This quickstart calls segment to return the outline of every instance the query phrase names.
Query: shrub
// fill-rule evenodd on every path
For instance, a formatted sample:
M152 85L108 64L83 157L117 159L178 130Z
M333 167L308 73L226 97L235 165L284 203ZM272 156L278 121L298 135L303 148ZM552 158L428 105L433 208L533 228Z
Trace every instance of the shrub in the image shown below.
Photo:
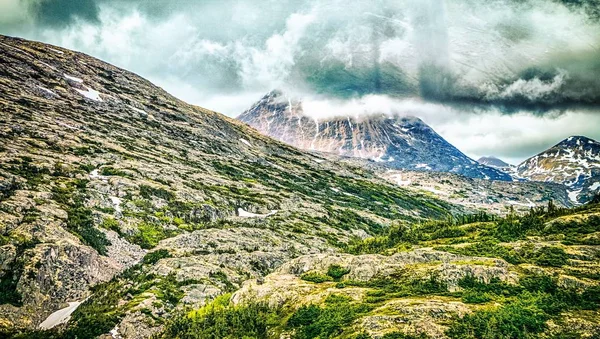
M321 338L329 338L343 333L345 328L361 315L369 311L371 308L365 304L352 303L350 298L336 295L330 295L325 301L325 306L319 307L314 305L302 306L291 316L287 323L287 326L296 330L296 338L300 339Z
M160 240L162 240L174 235L177 232L166 230L160 225L151 223L143 222L137 226L137 232L133 235L127 237L130 242L137 244L141 247L145 249L150 249L156 246Z
M175 200L175 195L174 193L162 188L157 188L147 185L142 185L139 187L140 191L140 195L145 198L150 200L153 196L169 201Z
M534 334L542 332L546 327L546 321L550 318L543 310L538 307L536 297L532 295L524 295L510 303L495 309L479 311L467 315L452 324L446 333L451 338L530 338Z
M562 248L556 247L542 247L536 254L534 261L536 265L542 266L561 267L568 263L568 255Z
M155 337L158 338L177 338L181 339L210 338L268 338L268 328L277 321L280 316L278 310L271 308L265 303L251 303L246 305L234 306L229 303L228 294L224 297L218 297L211 303L198 310L185 314L177 316L165 326L164 331Z
M477 304L481 303L485 303L491 301L493 298L487 293L483 293L475 291L468 291L462 294L462 301L465 303Z
M333 265L329 266L328 270L327 275L337 281L341 279L342 277L350 272L350 269L344 268L339 265Z
M328 276L329 275L324 275L318 272L312 271L313 272L309 272L302 274L300 278L303 280L308 281L315 283L322 283L328 281L333 281L332 277Z
M143 259L143 263L146 264L153 265L159 261L160 259L167 258L171 257L171 256L168 250L164 249L160 249L155 251L147 253L144 257Z
M121 234L120 225L118 221L113 218L109 217L105 219L104 219L101 225L100 226L106 229L112 230L120 234Z

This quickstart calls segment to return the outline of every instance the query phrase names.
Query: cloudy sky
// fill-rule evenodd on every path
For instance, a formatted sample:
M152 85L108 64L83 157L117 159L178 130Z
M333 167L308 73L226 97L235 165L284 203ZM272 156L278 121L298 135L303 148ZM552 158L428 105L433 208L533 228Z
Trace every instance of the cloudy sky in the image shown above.
M367 112L386 112L419 116L448 140L470 156L495 155L515 164L571 135L584 135L600 140L600 0L258 0L0 0L0 33L38 40L81 51L142 75L181 99L233 116L237 115L270 90L281 89L290 96L304 99L306 112L316 118L336 114L363 114Z

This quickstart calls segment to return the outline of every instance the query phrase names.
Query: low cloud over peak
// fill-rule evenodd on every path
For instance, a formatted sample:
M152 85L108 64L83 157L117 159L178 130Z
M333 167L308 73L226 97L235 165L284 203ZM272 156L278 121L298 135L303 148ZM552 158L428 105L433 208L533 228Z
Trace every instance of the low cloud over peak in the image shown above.
M497 0L484 2L473 0L368 0L351 2L338 0L277 0L172 1L116 0L5 0L0 6L0 22L0 32L48 42L88 53L145 76L183 99L231 115L237 115L270 90L280 88L292 96L312 98L321 111L342 107L352 109L362 102L383 104L381 110L405 110L408 104L413 111L419 111L439 129L458 119L464 122L507 115L532 117L531 124L565 115L596 117L600 107L600 0ZM493 149L473 151L483 154L496 154Z

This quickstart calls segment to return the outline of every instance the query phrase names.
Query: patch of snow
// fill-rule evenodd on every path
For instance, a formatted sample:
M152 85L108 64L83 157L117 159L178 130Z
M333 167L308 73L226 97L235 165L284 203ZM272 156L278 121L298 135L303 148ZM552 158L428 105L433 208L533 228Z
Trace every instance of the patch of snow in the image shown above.
M51 70L56 70L56 68L46 63L40 61L41 64L48 68L53 69Z
M48 49L56 53L60 54L64 54L64 52L53 48L50 48Z
M589 189L592 191L594 191L598 189L599 187L600 189L600 182L596 182L590 186Z
M54 96L57 96L57 94L52 91L51 90L44 87L38 85L37 87L46 92Z
M92 179L96 179L102 177L99 174L99 173L98 169L94 169L93 171L89 173L89 177Z
M391 155L388 159L388 162L393 162L395 160Z
M83 301L78 301L74 302L69 302L69 306L68 306L53 313L44 320L39 326L40 329L50 329L60 324L68 322L72 313L76 310Z
M90 99L96 101L101 102L103 101L100 96L98 91L88 87L86 87L87 89L87 91L81 90L76 88L74 89L82 95Z
M148 113L143 110L142 110L130 105L127 105L128 107L136 112L145 116L149 115L148 114Z
M79 78L72 76L69 75L65 73L63 75L66 79L79 83L83 83L83 80Z
M78 130L79 128L73 126L59 121L56 121L57 124L61 126L69 128L69 129Z
M243 143L250 147L252 147L252 146L248 140L242 138L238 139Z
M121 206L122 200L119 198L115 196L110 196L110 198L116 212L121 213L122 213L122 209Z
M278 212L277 210L273 210L270 212L266 214L257 214L245 211L244 209L240 208L238 208L238 215L239 217L248 218L264 218L275 214Z
M340 191L340 190L336 188L330 187L331 190L337 193L341 192Z
M116 326L109 332L110 336L114 339L122 339L122 337L119 332L119 328L118 325L114 325Z
M416 163L415 168L420 169L420 168L424 168L428 170L431 170L431 167L427 164L417 164Z
M326 160L322 159L313 159L314 162L318 163L322 163Z
M578 203L577 197L581 191L581 188L580 190L568 191L568 196L570 200L576 203Z

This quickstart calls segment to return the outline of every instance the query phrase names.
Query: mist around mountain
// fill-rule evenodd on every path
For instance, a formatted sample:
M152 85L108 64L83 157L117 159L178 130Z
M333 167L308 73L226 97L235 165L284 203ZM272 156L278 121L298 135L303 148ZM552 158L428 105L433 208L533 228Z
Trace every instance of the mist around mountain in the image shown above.
M47 44L0 36L0 313L0 338L348 338L357 339L502 337L591 338L600 336L599 234L600 198L575 208L566 208L545 184L521 192L539 202L522 212L509 206L502 216L385 180L372 167L382 162L338 161L326 154L301 150L261 134L238 121L179 100L139 76L86 55ZM397 142L421 152L419 136L428 136L450 151L454 149L418 119L368 122L356 131L377 137L393 128L415 138ZM559 151L565 161L591 155L594 144L569 139L569 150ZM442 177L448 187L466 179L474 192L480 181L462 176L454 182ZM520 183L485 180L489 184L502 182L504 188Z
M350 116L328 117L321 119L304 115L301 101L287 98L281 91L272 91L236 118L264 134L301 149L321 151L338 155L361 158L384 164L393 169L407 169L457 173L470 177L497 180L512 180L509 175L496 169L478 163L461 152L445 140L430 127L417 117L382 114L366 114L355 117Z

